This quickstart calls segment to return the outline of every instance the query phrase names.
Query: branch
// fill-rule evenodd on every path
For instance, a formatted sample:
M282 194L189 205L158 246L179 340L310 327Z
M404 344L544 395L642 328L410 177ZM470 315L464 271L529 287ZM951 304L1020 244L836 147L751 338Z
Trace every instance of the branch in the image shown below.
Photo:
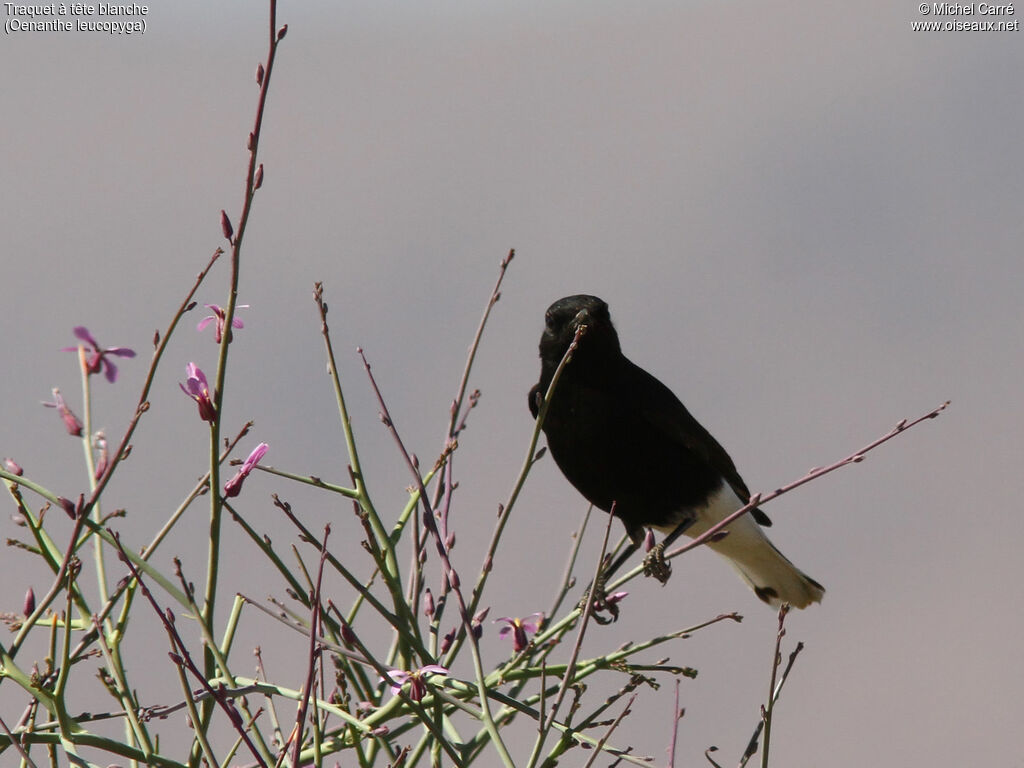
M310 622L308 658L308 669L300 704L296 718L292 764L293 768L298 768L301 764L299 760L302 746L302 737L306 716L313 687L317 656L317 640L321 611L321 589L324 566L327 554L326 545L331 529L328 523L324 530L324 535L319 560L317 578L314 591L311 597L312 608Z
M452 590L456 597L466 637L469 639L477 680L483 720L501 760L507 766L514 765L491 714L488 699L479 647L473 631L473 616L469 611L461 589L459 577L449 557L447 544L438 529L432 506L429 501L422 477L396 429L385 402L373 376L369 365L361 348L357 349L381 409L380 417L391 433L413 477L420 496L420 501L424 508L423 521L434 540L438 554Z
M169 609L165 612L158 604L142 578L141 574L129 557L127 552L122 548L118 534L108 531L113 536L113 541L119 552L121 559L129 569L137 582L143 595L149 602L160 619L171 640L172 646L181 652L171 654L172 661L180 668L187 669L201 684L213 700L223 708L231 722L262 768L267 766L258 750L251 740L237 711L228 701L222 690L214 689L192 659L175 626L174 615ZM193 724L199 728L198 723Z
M756 493L750 497L748 503L688 543L677 548L666 554L666 559L674 558L715 538L719 532L744 514L797 488L845 466L863 461L867 453L922 422L936 418L950 405L950 401L946 401L935 409L909 422L905 419L899 422L891 431L855 452L827 466L814 468L802 477L767 494ZM621 584L639 573L643 568L639 566L620 578L616 585Z

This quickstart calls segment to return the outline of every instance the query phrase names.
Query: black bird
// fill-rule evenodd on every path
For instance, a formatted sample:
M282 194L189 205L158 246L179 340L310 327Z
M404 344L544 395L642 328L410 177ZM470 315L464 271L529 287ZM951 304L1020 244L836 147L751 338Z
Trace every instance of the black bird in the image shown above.
M559 364L580 326L587 326L568 365L563 369L543 424L550 453L567 479L596 507L613 513L623 522L635 548L643 541L646 526L669 534L668 541L681 533L696 537L749 501L750 493L729 455L662 382L624 357L606 302L594 296L576 295L558 300L547 309L540 345L541 379L530 391L529 406L534 418ZM775 607L784 601L800 609L821 600L825 588L802 572L775 548L761 529L772 524L764 512L756 508L730 525L726 537L707 546L727 558L760 599Z

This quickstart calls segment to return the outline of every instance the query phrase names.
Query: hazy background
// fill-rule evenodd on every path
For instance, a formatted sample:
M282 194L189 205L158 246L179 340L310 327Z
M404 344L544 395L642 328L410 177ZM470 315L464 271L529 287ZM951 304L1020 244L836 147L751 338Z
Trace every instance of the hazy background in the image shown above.
M429 464L437 455L468 344L504 253L517 249L471 382L484 393L456 456L455 561L469 579L523 459L532 425L526 406L544 308L562 295L590 291L608 300L627 354L669 384L729 450L752 490L770 490L951 399L950 411L871 454L868 460L769 505L775 543L829 589L823 604L791 616L786 647L806 642L778 709L772 755L779 766L1024 765L1019 736L1024 588L1021 584L1022 353L1023 33L911 32L919 2L892 3L528 2L282 2L278 21L290 25L274 73L261 149L266 175L246 238L240 300L246 326L232 346L224 434L255 418L240 455L265 439L273 466L343 482L346 458L310 294L314 280L324 280L346 392L378 510L393 518L410 482L382 425L353 348L364 347L406 442ZM219 210L237 220L257 89L252 75L266 48L266 9L261 2L154 2L141 35L17 33L0 42L3 95L0 455L16 457L32 478L71 498L87 487L80 446L41 402L56 385L81 413L71 327L84 323L104 345L130 345L141 353L114 386L94 379L95 425L119 436L140 388L152 342L221 238ZM593 630L587 652L596 653L736 609L746 621L713 627L664 651L701 674L682 685L679 765L702 765L712 743L732 766L747 742L767 690L775 618L716 556L701 551L678 561L670 584L634 583L617 626ZM189 360L215 370L212 334L196 335L197 309L170 344L131 457L105 496L108 511L125 507L124 536L143 544L204 470L206 431L177 385ZM585 504L548 459L537 466L511 521L490 588L491 617L544 610ZM351 507L264 474L247 482L239 508L285 549L295 536L268 500L276 490L317 528L334 520L333 549L357 563L363 557ZM614 738L664 762L671 729L672 684L644 694ZM243 623L238 666L252 645L278 643L270 675L297 682L304 641L252 613ZM0 553L0 610L19 612L26 586L45 593L51 577L24 552ZM230 528L226 593L283 594L279 579L252 567L255 549ZM164 568L177 553L200 582L206 544L205 505L197 505L157 558ZM153 623L152 649L161 704L178 697L161 630ZM199 293L199 302L226 303L226 263ZM16 718L26 699L10 682L0 689L0 713ZM595 701L623 682L611 674L593 681ZM488 624L488 665L508 653ZM581 572L592 569L597 541L588 539ZM25 535L3 515L4 538Z

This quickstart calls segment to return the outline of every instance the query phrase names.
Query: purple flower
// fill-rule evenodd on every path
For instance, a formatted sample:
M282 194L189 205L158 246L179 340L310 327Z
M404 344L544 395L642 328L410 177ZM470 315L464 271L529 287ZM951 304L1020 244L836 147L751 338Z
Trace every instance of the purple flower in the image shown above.
M507 625L499 628L499 636L503 638L511 634L513 639L513 651L518 653L524 650L529 644L529 635L537 631L544 618L544 613L535 613L523 619L510 617L497 618L494 623L503 622Z
M197 325L197 330L201 332L212 322L216 320L215 333L215 342L219 344L221 341L224 333L226 316L226 311L218 305L212 304L204 305L215 314L203 318ZM238 318L233 316L231 324L232 328L243 328L245 324ZM237 305L235 309L248 308L250 305Z
M391 670L382 679L389 683L392 694L397 694L407 682L409 686L407 693L410 700L417 702L422 700L427 690L425 678L426 674L437 674L448 675L448 669L436 664L431 664L410 672L401 670Z
M102 370L107 380L112 383L116 381L118 374L117 367L106 357L110 355L127 358L132 358L137 355L132 349L120 347L102 349L85 326L78 326L73 329L74 335L92 349L86 359L86 367L89 374L96 374ZM61 351L78 351L79 346L64 347Z
M204 373L191 361L187 366L187 379L185 384L179 383L179 387L189 396L195 400L198 406L200 418L208 422L213 423L216 417L216 409L211 397L207 380Z
M10 458L4 457L3 462L7 470L14 475L21 476L23 475L23 469L17 462Z
M52 391L54 398L54 402L43 402L43 406L57 409L62 419L69 434L80 437L83 433L83 426L81 422L69 408L60 393L59 388L54 388Z
M225 497L231 498L239 495L244 480L260 461L267 451L269 447L267 443L260 443L250 454L234 476L225 483L224 490Z

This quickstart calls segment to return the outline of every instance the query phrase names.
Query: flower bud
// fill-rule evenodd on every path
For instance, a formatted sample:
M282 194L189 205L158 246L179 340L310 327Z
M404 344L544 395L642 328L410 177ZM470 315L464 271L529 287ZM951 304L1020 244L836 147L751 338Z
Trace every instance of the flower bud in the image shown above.
M58 503L68 516L72 520L76 519L76 512L74 503L64 497L60 496L56 498Z
M645 535L644 542L644 546L645 552L650 552L656 546L656 541L655 536L652 529L648 528Z
M447 653L454 641L458 630L454 628L443 637L440 646L440 653L443 654Z
M222 232L225 238L230 242L233 237L233 228L226 211L222 210L221 213L221 222Z
M343 642L347 645L353 645L356 641L356 637L350 626L347 622L342 622L340 626L340 632Z

